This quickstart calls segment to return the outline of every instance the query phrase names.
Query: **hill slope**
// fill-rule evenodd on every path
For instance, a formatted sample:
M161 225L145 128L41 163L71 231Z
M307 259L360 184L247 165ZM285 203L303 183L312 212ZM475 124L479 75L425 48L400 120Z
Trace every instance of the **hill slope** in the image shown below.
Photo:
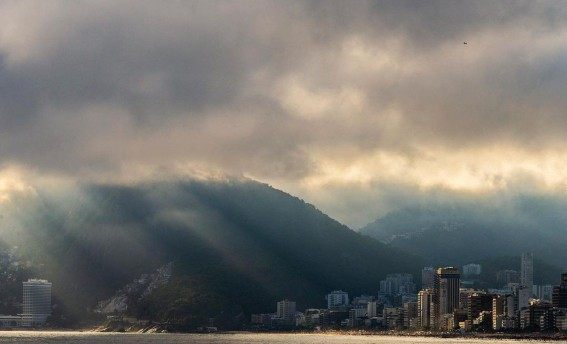
M393 212L360 229L361 233L378 239L391 245L428 258L430 264L462 264L484 258L503 256L515 256L527 251L533 251L537 257L566 269L567 259L564 248L567 244L567 220L566 215L567 204L549 204L544 200L527 197L523 197L515 200L510 207L502 208L483 207L476 204L468 204L449 207L423 208L411 208Z
M168 287L160 288L137 311L149 317L167 319L185 317L203 319L231 308L245 313L273 311L277 299L288 298L296 300L299 306L323 304L323 294L331 290L342 289L354 294L376 291L380 279L390 272L415 272L422 266L419 260L379 242L357 234L301 200L266 185L251 181L230 180L214 182L192 181L125 186L115 185L89 185L57 197L44 193L20 206L18 214L22 225L15 235L3 239L20 246L25 255L33 261L42 275L54 282L55 293L68 307L79 313L105 299L137 277L169 262L175 262L174 276Z

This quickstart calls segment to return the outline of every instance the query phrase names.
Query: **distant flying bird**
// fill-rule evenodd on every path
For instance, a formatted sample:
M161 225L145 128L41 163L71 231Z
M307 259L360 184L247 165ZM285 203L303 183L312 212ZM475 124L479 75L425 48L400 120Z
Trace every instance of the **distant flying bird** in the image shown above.
M464 41L463 44L466 45L469 43L466 41Z

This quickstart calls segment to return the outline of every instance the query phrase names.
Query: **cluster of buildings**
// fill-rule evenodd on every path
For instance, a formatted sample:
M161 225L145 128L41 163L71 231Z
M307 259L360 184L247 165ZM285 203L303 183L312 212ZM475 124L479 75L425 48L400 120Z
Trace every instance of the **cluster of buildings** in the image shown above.
M472 288L463 288L460 282L460 274L458 269L451 267L439 268L435 271L433 286L429 286L421 290L418 295L419 328L432 330L447 331L458 329L466 331L567 331L567 274L562 274L560 285L556 286L536 286L533 282L533 256L530 252L522 255L521 262L521 270L519 274L512 270L505 270L498 273L497 280L501 283L507 283L500 289L477 290Z
M25 327L40 327L45 325L47 319L51 314L51 294L52 284L46 280L36 279L30 279L22 283L23 294L22 295L22 313L17 315L0 315L0 327L6 328Z
M422 270L422 289L417 291L411 274L400 273L388 275L380 284L378 293L374 295L363 295L350 299L348 293L340 290L331 292L326 296L327 308L323 309L309 308L299 313L295 302L288 300L278 301L275 313L259 314L252 315L251 322L254 327L267 329L304 327L309 328L349 327L354 328L365 327L384 330L471 331L567 331L567 273L563 274L559 286L537 286L533 284L533 254L527 253L521 257L521 271L505 270L498 272L497 281L501 284L499 289L478 289L466 287L461 277L470 278L481 274L482 268L477 264L468 264L462 268L463 274L458 268L452 267L433 268L428 266Z

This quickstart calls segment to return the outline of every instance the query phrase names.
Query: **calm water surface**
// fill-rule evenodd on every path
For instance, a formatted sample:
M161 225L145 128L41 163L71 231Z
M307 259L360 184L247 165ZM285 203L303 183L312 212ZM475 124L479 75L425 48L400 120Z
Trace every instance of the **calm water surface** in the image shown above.
M65 332L28 332L9 331L0 333L0 343L95 343L116 343L135 344L158 343L187 343L208 344L227 343L231 344L250 343L281 343L314 344L328 343L332 344L347 343L371 343L386 344L391 343L414 344L447 344L451 343L466 344L486 344L492 342L500 344L533 344L534 341L500 340L449 339L414 337L366 336L332 335L314 334L255 334L249 333L227 334L127 334L105 333Z

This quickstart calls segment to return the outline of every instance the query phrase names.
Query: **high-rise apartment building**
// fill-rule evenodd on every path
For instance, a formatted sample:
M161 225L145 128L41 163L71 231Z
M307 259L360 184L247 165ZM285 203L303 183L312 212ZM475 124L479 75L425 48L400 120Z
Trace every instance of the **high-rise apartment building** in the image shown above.
M493 305L493 295L478 292L469 296L469 305L467 310L468 314L468 319L472 321L478 317L482 311L492 311Z
M506 298L506 296L504 295L494 295L493 297L492 308L492 320L493 330L500 330L502 327L502 320L504 316L504 306Z
M521 257L521 269L520 284L528 289L530 293L530 298L533 294L533 253L524 253Z
M283 320L283 322L289 325L293 325L295 322L296 307L296 303L287 299L277 302L277 318Z
M497 272L497 282L499 287L506 286L511 283L519 283L520 281L520 275L518 271L512 270L502 270Z
M46 280L34 279L30 279L23 283L23 300L22 325L28 327L43 326L48 318L51 314L51 294L52 284Z
M380 281L380 292L389 295L396 295L411 294L415 293L415 285L413 282L413 275L406 273L388 274L385 280Z
M458 269L454 267L447 267L443 268L438 268L435 275L433 299L434 327L439 329L440 321L444 315L451 314L457 309L459 308L460 273Z
M366 315L369 318L373 318L378 316L378 302L376 301L370 301L369 303L368 301Z
M463 266L463 276L471 276L480 275L482 270L481 265L472 263Z
M553 288L552 301L553 306L557 308L567 308L567 273L563 273L561 276L561 281L559 286L554 286Z
M550 302L552 301L553 286L551 285L534 285L533 291L534 295L535 298L538 299Z
M333 309L337 308L346 307L349 305L349 298L348 293L340 290L338 291L334 291L327 295L326 297L328 308L329 309Z
M510 294L506 295L493 295L492 316L492 320L493 330L508 330L516 328L517 324L516 320L518 316L517 299L515 295Z
M423 289L418 294L418 304L417 302L418 310L418 314L420 325L420 327L427 329L431 327L432 313L431 309L432 307L433 293L433 289Z
M517 305L518 311L519 311L529 306L529 302L532 297L532 291L528 288L524 286L520 286L516 291L517 299Z
M430 288L431 290L434 286L434 282L435 270L433 267L424 267L422 270L421 274L422 284L422 289L426 289Z

